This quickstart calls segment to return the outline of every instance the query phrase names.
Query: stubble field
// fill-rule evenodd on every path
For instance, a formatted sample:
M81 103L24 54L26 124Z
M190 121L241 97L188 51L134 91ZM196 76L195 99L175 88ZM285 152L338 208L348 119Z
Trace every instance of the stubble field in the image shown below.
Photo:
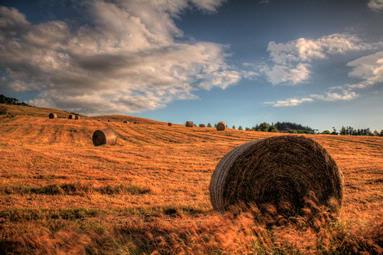
M122 122L123 117L82 118L78 120L52 119L41 116L17 115L0 118L0 253L39 254L83 254L158 254L181 253L185 254L302 253L349 253L365 251L378 254L382 252L383 232L383 138L321 135L308 135L326 148L337 163L344 176L344 198L339 220L314 229L303 224L289 224L285 226L267 226L253 222L250 216L245 215L236 217L222 216L213 211L210 203L208 189L211 175L220 159L232 148L247 141L281 134L227 129L221 133L212 128L187 128L181 125L168 126L164 123L137 119L137 124ZM94 147L90 138L94 130L107 127L111 128L119 135L117 145Z

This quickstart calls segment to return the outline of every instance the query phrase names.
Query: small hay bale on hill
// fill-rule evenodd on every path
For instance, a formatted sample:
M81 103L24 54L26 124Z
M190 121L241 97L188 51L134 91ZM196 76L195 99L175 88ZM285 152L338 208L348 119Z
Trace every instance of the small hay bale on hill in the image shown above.
M73 114L69 114L68 117L68 119L74 119L74 115Z
M126 120L124 120L123 123L127 124L129 122Z
M225 122L221 121L222 122L218 122L216 126L217 131L224 131L226 129L226 125Z
M193 127L194 125L193 121L186 121L185 126L188 127Z
M212 126L211 123L208 123L207 126L209 128L213 127Z
M170 122L167 123L168 126L172 126L172 123Z
M205 124L199 124L199 127L203 128L206 127Z
M77 120L81 119L80 118L80 116L78 115L74 115L74 119Z
M212 176L210 184L210 198L214 209L220 212L224 212L235 205L255 205L259 208L268 205L274 205L279 215L302 215L308 199L314 197L317 204L337 213L342 201L343 187L342 174L338 168L336 163L322 146L313 140L302 136L280 136L249 142L235 148L224 156L218 164Z
M97 130L93 133L92 140L94 145L97 146L108 144L108 145L112 145L116 144L117 140L117 136L113 130L108 128L106 129L101 130Z
M54 119L58 118L57 114L55 113L49 113L48 118L50 119Z

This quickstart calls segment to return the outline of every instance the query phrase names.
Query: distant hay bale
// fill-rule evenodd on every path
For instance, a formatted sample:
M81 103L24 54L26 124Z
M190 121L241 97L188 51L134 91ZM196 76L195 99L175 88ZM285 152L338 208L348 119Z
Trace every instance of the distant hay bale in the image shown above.
M54 119L58 118L57 114L55 113L49 113L49 116L48 114L49 119Z
M193 121L186 121L185 126L188 127L193 127L194 125Z
M80 116L78 115L74 115L74 119L77 120L81 119L80 118Z
M124 120L123 123L127 124L129 122L126 120Z
M69 114L68 117L68 119L74 119L74 115L73 114Z
M107 128L107 129L100 130L96 130L93 134L92 139L94 145L97 146L108 144L108 145L112 145L116 144L117 139L117 135L115 133L112 129Z
M208 123L207 126L209 128L213 127L212 126L211 123Z
M235 148L224 156L218 164L212 176L210 184L210 197L213 208L221 213L236 205L257 205L260 209L264 205L274 205L280 215L292 215L301 214L308 197L314 197L317 203L336 212L341 205L343 190L342 175L335 162L323 147L313 140L302 136L280 136L249 142Z
M167 125L169 126L172 126L172 123L170 122L169 121Z
M203 128L206 127L205 124L199 124L199 127Z
M216 129L219 131L224 131L226 129L226 125L225 122L221 121L222 122L218 122L216 126Z

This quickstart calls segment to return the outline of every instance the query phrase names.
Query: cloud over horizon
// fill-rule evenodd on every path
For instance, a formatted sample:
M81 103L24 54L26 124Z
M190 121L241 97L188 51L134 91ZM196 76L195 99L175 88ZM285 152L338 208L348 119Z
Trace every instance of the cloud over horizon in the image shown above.
M62 21L55 20L37 24L30 23L24 15L14 8L0 7L0 66L4 68L6 74L1 78L7 89L18 92L34 92L38 95L29 101L33 105L57 107L87 113L123 113L157 109L174 100L195 98L194 92L198 90L208 90L215 87L224 89L240 80L240 73L229 66L225 60L225 46L217 43L196 41L186 41L183 37L183 33L176 25L174 20L184 9L194 7L209 12L215 11L222 2L221 0L209 0L155 1L121 0L110 2L100 0L89 3L87 12L89 23L75 28Z

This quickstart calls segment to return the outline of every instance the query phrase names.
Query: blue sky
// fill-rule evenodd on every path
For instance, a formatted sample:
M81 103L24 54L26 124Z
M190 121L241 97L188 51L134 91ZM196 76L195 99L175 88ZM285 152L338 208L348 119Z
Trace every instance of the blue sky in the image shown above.
M203 123L225 120L230 125L252 126L260 122L292 121L323 130L344 125L350 125L359 128L383 129L383 33L381 27L383 23L383 4L382 0L336 1L327 0L315 1L306 0L286 1L279 0L257 1L181 0L173 3L163 2L125 0L105 1L39 1L0 1L0 40L3 46L0 50L0 93L18 97L35 105L58 107L90 114L123 113L167 121L182 123L187 120Z

